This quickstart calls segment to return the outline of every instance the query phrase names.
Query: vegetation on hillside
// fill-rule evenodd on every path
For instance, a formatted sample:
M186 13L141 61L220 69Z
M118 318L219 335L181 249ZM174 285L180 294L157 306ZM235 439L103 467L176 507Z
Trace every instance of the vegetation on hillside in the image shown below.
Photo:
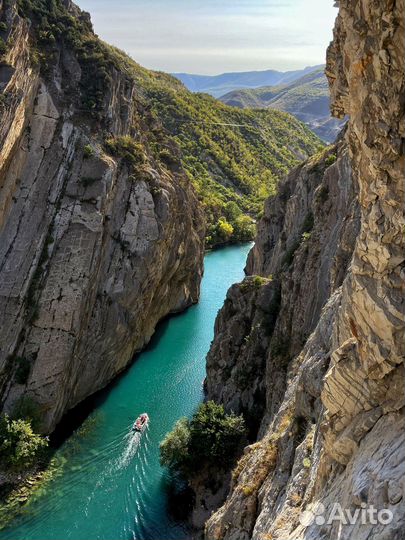
M254 235L254 222L261 212L263 201L276 190L278 180L303 159L322 148L322 142L301 123L291 116L280 111L254 111L240 110L224 105L209 95L191 93L173 76L144 69L121 51L104 43L93 33L89 16L83 12L71 13L61 0L18 0L20 14L32 20L36 39L33 57L38 61L45 76L50 73L60 51L60 44L74 51L82 71L79 102L80 110L102 123L105 116L106 96L117 70L135 83L137 99L143 104L145 113L155 117L157 126L163 124L164 130L150 130L147 140L127 140L126 144L132 145L131 152L137 144L137 157L142 155L142 146L147 146L148 153L152 153L160 166L170 168L178 165L177 157L195 188L205 210L207 221L207 246L230 242L251 240ZM114 154L126 150L122 147L114 148L114 141L107 135L106 149ZM232 201L238 210L229 212L228 205ZM174 143L179 149L178 156L173 156ZM131 166L140 165L133 160Z
M230 92L220 98L227 105L243 108L270 108L291 113L304 122L325 141L332 142L342 127L344 122L331 118L330 108L329 86L323 68L307 74L291 83L277 86L265 86L253 89L241 89Z
M228 201L233 201L245 216L256 218L260 213L264 200L275 192L278 180L303 158L320 148L321 143L309 130L290 116L276 111L253 111L239 110L223 105L207 94L192 94L178 85L156 76L154 82L145 85L146 92L153 105L153 110L163 123L166 129L174 136L182 151L182 163L190 179L195 186L205 208L209 226L208 243L221 243L221 235L217 235L226 216L225 208ZM234 231L238 231L238 224L230 221Z
M236 452L246 432L245 423L243 417L225 413L223 406L211 401L201 404L191 420L183 418L176 423L173 429L160 444L161 464L173 470L184 473L186 476L192 474L204 466L220 467L230 465L234 460Z
M320 98L325 98L326 102L326 108L323 112L329 113L328 105L329 99L329 90L327 80L323 69L319 69L300 78L292 83L274 86L265 86L253 89L244 89L236 90L225 95L221 99L224 103L245 108L265 108L271 106L280 110L287 111L305 109Z

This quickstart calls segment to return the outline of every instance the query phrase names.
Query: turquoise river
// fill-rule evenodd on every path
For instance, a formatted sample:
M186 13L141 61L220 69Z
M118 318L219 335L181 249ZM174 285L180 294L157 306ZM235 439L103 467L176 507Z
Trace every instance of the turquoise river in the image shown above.
M84 417L80 426L76 421L72 435L62 442L56 453L57 462L64 464L59 474L25 507L25 511L0 533L0 539L15 540L121 540L163 540L188 538L185 526L169 511L168 474L159 464L159 443L179 417L191 415L203 397L202 386L205 373L205 357L212 339L215 317L223 303L228 287L243 278L243 270L250 245L242 245L211 252L205 256L205 269L200 302L182 314L168 319L160 325L151 343L126 372L108 388L93 398L85 411L76 412ZM132 433L131 428L134 418L144 411L148 412L151 420L148 430L140 437Z

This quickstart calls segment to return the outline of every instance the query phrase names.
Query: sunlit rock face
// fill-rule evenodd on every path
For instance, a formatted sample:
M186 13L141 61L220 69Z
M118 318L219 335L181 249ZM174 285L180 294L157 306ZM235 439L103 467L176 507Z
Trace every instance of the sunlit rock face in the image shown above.
M324 154L317 175L310 172L311 161L289 175L276 197L268 201L255 244L248 261L247 271L263 278L248 277L243 284L232 287L217 321L216 336L208 358L208 395L231 407L247 412L258 424L257 442L248 447L235 470L225 504L211 516L205 527L206 539L249 540L340 539L401 539L405 525L404 485L405 471L404 373L405 340L404 124L404 1L340 1L333 39L328 51L326 72L330 83L333 115L342 118L347 114L350 118L346 134L337 147L335 163ZM358 518L329 520L337 504ZM314 220L310 231L305 234L304 220L310 209ZM371 509L386 510L379 520ZM361 511L371 512L362 518Z
M111 66L110 84L103 89L102 106L96 118L81 109L79 94L82 72L74 51L57 42L45 75L41 75L32 42L31 25L17 14L16 1L0 4L9 29L8 47L0 73L4 98L0 108L0 389L4 409L11 412L21 401L35 408L42 420L42 431L50 432L65 411L104 386L129 363L134 354L148 342L158 321L169 313L180 311L198 300L203 260L204 220L190 183L179 166L163 167L148 151L147 137L164 137L163 131L138 95L134 84L123 71ZM130 135L143 144L142 167L132 168L119 156L114 156L106 150L105 139ZM85 16L71 3L71 16ZM25 367L24 377L20 368L21 362Z

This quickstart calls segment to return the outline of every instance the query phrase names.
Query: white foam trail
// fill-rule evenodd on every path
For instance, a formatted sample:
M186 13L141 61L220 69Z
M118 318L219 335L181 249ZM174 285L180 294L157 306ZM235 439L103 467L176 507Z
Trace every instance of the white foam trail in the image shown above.
M141 433L137 432L133 433L131 431L126 437L128 440L127 444L121 456L117 459L116 466L117 470L127 467L130 463L135 455L138 449L139 445L141 441Z
M108 480L115 477L116 473L122 469L126 468L130 464L138 449L141 441L141 433L131 431L121 439L121 443L125 445L122 453L118 458L110 460L98 480L92 492L88 497L85 510L87 511L94 498L97 493Z

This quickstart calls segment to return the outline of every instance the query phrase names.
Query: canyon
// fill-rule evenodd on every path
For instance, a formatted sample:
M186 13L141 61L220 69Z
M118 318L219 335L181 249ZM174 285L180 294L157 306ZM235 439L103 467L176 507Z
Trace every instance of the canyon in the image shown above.
M0 167L0 393L2 410L12 416L30 417L42 433L50 433L68 410L105 386L129 365L135 353L143 349L153 335L157 323L169 314L180 312L198 301L205 246L250 239L261 200L274 189L281 174L322 146L321 141L301 124L285 114L242 115L207 96L195 96L171 76L144 69L119 50L101 41L94 33L90 17L69 0L53 2L42 0L5 0L0 3L1 38ZM254 120L257 131L247 138L242 123ZM233 213L229 223L225 214L229 202ZM229 144L239 157L224 154ZM222 146L216 141L223 131ZM228 125L236 125L235 132L230 132Z
M228 202L235 202L249 219L266 199L242 282L232 285L216 320L214 338L207 356L205 396L231 413L243 414L249 431L232 470L202 470L189 481L196 495L192 517L197 536L210 540L402 540L405 521L405 420L404 397L405 313L404 60L405 53L404 0L339 0L333 41L328 48L326 69L334 118L350 120L335 142L326 148L305 126L287 114L278 111L257 113L232 109L208 96L194 96L170 76L144 70L120 51L102 42L94 33L89 16L69 0L0 0L1 27L0 104L0 395L3 412L32 420L40 434L50 434L68 411L115 379L150 341L160 320L199 302L207 229L215 226ZM370 507L391 512L390 522L327 522L336 502L352 512ZM194 375L193 408L202 392ZM238 128L230 136L225 126Z

